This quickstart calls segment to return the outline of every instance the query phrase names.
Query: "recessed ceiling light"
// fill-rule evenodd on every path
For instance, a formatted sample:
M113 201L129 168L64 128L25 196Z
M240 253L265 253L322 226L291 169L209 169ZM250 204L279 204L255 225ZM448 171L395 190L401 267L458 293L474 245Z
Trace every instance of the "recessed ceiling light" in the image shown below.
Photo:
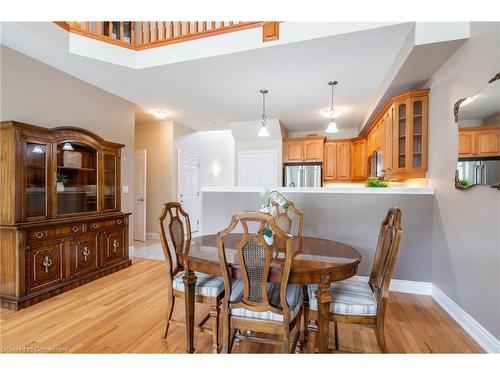
M158 109L159 110L155 110L151 111L151 115L152 113L156 118L161 119L163 119L167 117L168 116L168 112Z

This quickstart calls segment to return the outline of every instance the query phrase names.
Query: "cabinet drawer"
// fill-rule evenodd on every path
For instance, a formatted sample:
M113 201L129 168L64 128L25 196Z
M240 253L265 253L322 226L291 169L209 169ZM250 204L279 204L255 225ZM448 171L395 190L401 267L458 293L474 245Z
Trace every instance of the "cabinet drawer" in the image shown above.
M125 245L124 230L114 230L116 231L103 232L103 266L106 266L124 259L125 253Z
M98 251L99 247L99 233L89 233L83 235L72 237L69 242L70 248L70 276L73 277L81 276L83 274L91 272L97 268L99 263Z
M28 231L27 236L28 241L41 240L47 240L62 237L66 237L73 234L85 232L84 224L79 223L77 224L51 227L47 228L36 229L32 229Z
M103 228L107 228L115 226L123 226L126 219L122 218L117 218L115 219L106 220L100 221L90 222L88 227L89 231L93 231L98 230Z
M26 247L26 287L30 292L50 286L59 282L64 279L64 240L56 240L54 241L40 241Z

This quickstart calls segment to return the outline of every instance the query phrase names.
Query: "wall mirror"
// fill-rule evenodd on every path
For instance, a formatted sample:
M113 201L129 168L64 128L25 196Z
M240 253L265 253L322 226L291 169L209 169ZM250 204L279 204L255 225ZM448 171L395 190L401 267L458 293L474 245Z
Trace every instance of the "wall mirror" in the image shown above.
M479 93L459 100L454 107L455 120L458 126L459 141L457 166L455 176L455 188L462 190L466 190L475 185L487 185L500 190L500 73L497 73Z

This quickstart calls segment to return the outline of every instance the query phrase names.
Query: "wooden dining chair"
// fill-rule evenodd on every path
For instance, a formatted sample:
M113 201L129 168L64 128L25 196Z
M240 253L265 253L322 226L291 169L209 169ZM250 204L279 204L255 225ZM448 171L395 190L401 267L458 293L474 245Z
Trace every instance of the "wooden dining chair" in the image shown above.
M280 337L282 342L282 351L286 353L293 352L297 343L299 331L291 338L292 332L300 320L302 312L302 286L288 284L292 259L292 237L279 228L271 215L257 212L246 212L233 216L229 226L217 234L217 246L226 293L223 303L223 333L222 352L231 352L236 330L243 332L247 331L271 334ZM275 258L272 246L268 245L264 238L264 230L267 226L274 232L274 239L285 239L285 245L284 252L279 252L279 256ZM238 260L241 279L232 279L232 270L228 266L227 257ZM236 246L227 247L226 238L234 232L239 223L244 233L238 233ZM280 272L280 282L275 284L268 281L271 268L278 268ZM267 339L244 335L239 338L276 342L276 340ZM249 224L252 228L252 233L249 228Z
M330 289L334 296L334 300L331 304L330 309L329 319L334 322L335 349L339 350L338 323L360 324L374 328L378 345L381 352L386 352L386 347L384 333L384 324L386 308L389 294L389 287L399 247L402 232L401 227L401 210L397 208L390 208L381 226L375 255L371 273L368 282L351 279L332 283ZM315 293L318 288L317 284L309 286L311 319L317 320L318 305Z
M163 250L167 266L167 304L166 327L163 339L167 338L169 327L171 323L183 325L186 324L172 319L172 314L176 298L185 299L185 290L184 276L186 271L188 270L189 264L181 261L183 255L187 255L189 251L191 242L191 229L189 215L185 212L180 203L174 202L170 202L163 205L162 211L158 219L158 229ZM194 329L201 332L210 332L213 338L212 351L217 354L219 348L218 339L220 306L224 295L224 282L223 278L195 272L196 279L195 292L195 302L210 305L210 311ZM171 253L165 227L167 223L170 241L174 251ZM210 318L212 322L212 329L203 327ZM174 265L172 255L174 255L175 261Z

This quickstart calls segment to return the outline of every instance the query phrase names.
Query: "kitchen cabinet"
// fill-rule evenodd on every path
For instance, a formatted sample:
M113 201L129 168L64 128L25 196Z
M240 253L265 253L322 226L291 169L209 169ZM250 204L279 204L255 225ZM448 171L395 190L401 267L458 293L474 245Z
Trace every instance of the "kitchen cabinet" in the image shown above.
M307 136L309 137L297 138L288 138L283 140L283 162L286 163L319 162L323 162L324 158L324 137L316 136Z
M326 141L325 146L324 181L347 181L351 179L351 142L348 140L341 140L339 141Z
M387 112L382 117L379 131L380 131L379 138L380 136L380 150L382 154L382 172L385 174L389 174L393 172L393 139L394 127L393 120L394 106L391 106Z
M352 170L351 175L353 181L364 181L367 177L367 161L366 144L366 140L362 138L363 139L358 139L352 140L351 147L351 158Z
M477 157L500 156L500 126L480 126L482 127L464 128L459 129L459 157Z

